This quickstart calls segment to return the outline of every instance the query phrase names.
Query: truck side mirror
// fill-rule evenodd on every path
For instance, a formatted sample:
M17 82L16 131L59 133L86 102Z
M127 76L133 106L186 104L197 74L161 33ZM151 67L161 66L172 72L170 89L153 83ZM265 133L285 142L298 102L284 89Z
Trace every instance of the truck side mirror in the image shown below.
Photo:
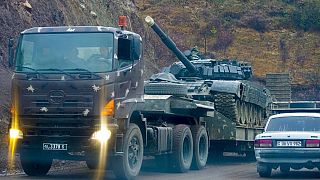
M131 41L129 39L123 38L119 38L118 41L118 59L121 60L131 60L131 52L130 54L131 46Z
M142 52L142 47L141 49L142 44L142 40L141 40L140 36L134 36L134 38L132 40L131 56L131 60L139 60L141 56Z
M12 68L14 64L14 48L13 50L14 43L14 39L12 38L10 38L8 42L8 64L9 68Z

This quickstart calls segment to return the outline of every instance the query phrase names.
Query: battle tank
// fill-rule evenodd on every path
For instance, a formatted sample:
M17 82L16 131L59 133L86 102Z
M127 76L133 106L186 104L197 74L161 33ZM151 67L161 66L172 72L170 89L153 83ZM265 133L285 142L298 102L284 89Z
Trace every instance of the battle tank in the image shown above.
M195 101L207 101L214 102L214 109L230 119L238 125L248 127L261 127L266 116L266 110L271 101L269 91L264 87L250 80L253 74L251 65L247 62L226 59L224 60L208 59L202 58L199 52L196 48L183 52L180 51L168 35L156 24L152 18L148 16L145 20L160 38L165 45L176 55L180 62L174 62L170 67L165 67L161 73L154 74L145 85L145 94L167 94L179 96L184 96Z

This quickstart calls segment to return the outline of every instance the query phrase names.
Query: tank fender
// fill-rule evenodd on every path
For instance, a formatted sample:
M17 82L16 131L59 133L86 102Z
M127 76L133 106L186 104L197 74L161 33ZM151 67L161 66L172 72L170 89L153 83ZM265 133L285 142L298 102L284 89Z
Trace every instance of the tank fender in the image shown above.
M212 85L210 91L211 94L220 93L225 93L234 94L238 97L241 98L242 96L242 83L239 81L232 81L216 80L212 80Z

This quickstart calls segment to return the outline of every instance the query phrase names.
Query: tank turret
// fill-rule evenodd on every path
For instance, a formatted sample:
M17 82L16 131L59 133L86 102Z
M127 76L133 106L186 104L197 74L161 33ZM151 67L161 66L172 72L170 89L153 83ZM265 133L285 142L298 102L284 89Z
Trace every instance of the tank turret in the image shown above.
M171 50L184 65L189 72L193 75L198 75L198 72L196 68L188 59L177 47L176 45L172 40L154 21L150 16L147 16L145 19L146 23L150 26L161 39L164 44Z

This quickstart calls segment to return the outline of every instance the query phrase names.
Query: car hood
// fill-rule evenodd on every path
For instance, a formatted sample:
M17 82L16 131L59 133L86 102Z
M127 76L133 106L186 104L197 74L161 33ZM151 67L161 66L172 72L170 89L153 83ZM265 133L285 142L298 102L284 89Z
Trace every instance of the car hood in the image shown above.
M287 131L283 132L265 132L256 136L256 139L320 139L320 132L311 132L293 131Z

